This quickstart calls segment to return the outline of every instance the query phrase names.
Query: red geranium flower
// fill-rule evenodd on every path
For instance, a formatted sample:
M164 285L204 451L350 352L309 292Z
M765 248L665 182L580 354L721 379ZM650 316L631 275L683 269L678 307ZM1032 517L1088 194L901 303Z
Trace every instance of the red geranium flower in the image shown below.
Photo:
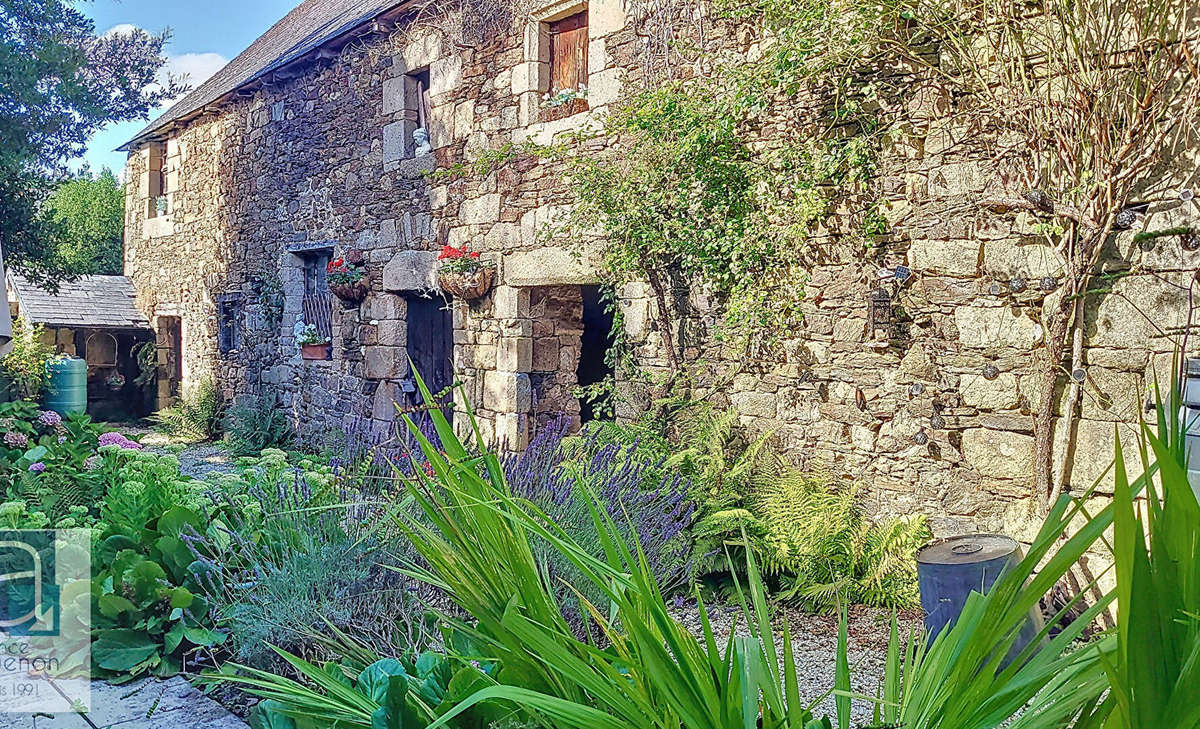
M481 256L479 252L472 252L468 254L470 258L477 259Z
M438 257L438 260L455 259L463 257L464 251L448 245L445 245Z

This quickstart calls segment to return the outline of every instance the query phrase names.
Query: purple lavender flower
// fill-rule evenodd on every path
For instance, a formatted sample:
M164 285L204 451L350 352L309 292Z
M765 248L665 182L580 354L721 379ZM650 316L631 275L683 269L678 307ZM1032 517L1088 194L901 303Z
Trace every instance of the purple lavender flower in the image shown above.
M25 434L14 431L9 431L4 434L3 441L6 445L12 448L26 448L29 444L29 439Z
M524 453L508 457L504 463L506 477L514 495L528 499L585 546L600 548L582 490L589 489L606 510L632 548L635 540L641 547L653 572L665 589L672 587L689 572L688 545L681 542L693 520L694 508L688 497L692 487L690 481L665 467L666 456L651 457L640 451L638 440L627 443L616 441L599 428L593 428L570 446L565 442L571 421L564 417L551 422L538 433Z
M46 469L45 463L41 462L35 462L28 467L28 471L32 473L43 473Z
M38 423L47 428L56 428L62 424L62 418L60 414L54 411L46 410L40 412L37 419Z

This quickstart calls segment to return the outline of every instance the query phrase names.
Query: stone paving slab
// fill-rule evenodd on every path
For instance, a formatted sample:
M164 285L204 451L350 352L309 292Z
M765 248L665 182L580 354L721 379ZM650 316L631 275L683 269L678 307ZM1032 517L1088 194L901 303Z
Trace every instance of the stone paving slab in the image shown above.
M164 681L148 680L117 686L100 682L94 683L92 689L93 709L87 717L100 729L248 729L246 724L219 704L200 692L180 676ZM52 717L12 714L0 714L0 729L89 729L88 723L77 714L62 714Z

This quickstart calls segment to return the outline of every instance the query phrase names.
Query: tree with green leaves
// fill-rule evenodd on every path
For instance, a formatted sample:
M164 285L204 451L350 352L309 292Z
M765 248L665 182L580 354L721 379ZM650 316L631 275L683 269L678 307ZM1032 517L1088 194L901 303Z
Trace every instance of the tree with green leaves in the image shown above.
M95 178L86 172L60 184L47 201L47 213L51 221L59 227L61 233L54 254L70 272L80 274L104 274L119 275L123 270L124 189L111 171L106 168Z
M146 117L151 109L187 90L176 78L156 84L156 75L165 63L163 49L168 33L153 35L141 30L97 35L94 24L69 0L0 0L0 243L10 263L37 282L51 283L72 273L67 262L58 255L65 230L47 214L46 200L55 188L53 180L63 175L67 161L82 155L87 140L107 123Z

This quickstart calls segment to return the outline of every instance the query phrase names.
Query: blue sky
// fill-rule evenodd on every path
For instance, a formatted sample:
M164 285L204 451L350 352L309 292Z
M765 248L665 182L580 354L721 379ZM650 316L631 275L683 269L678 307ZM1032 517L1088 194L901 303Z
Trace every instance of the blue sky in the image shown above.
M94 20L98 34L123 26L137 26L156 33L170 27L173 35L167 46L168 68L175 73L187 73L189 85L194 88L214 73L298 4L300 0L93 0L77 6ZM84 161L95 171L107 165L120 175L125 163L125 153L113 151L133 136L146 124L145 120L110 125L95 135L90 142ZM156 117L165 107L152 113Z

